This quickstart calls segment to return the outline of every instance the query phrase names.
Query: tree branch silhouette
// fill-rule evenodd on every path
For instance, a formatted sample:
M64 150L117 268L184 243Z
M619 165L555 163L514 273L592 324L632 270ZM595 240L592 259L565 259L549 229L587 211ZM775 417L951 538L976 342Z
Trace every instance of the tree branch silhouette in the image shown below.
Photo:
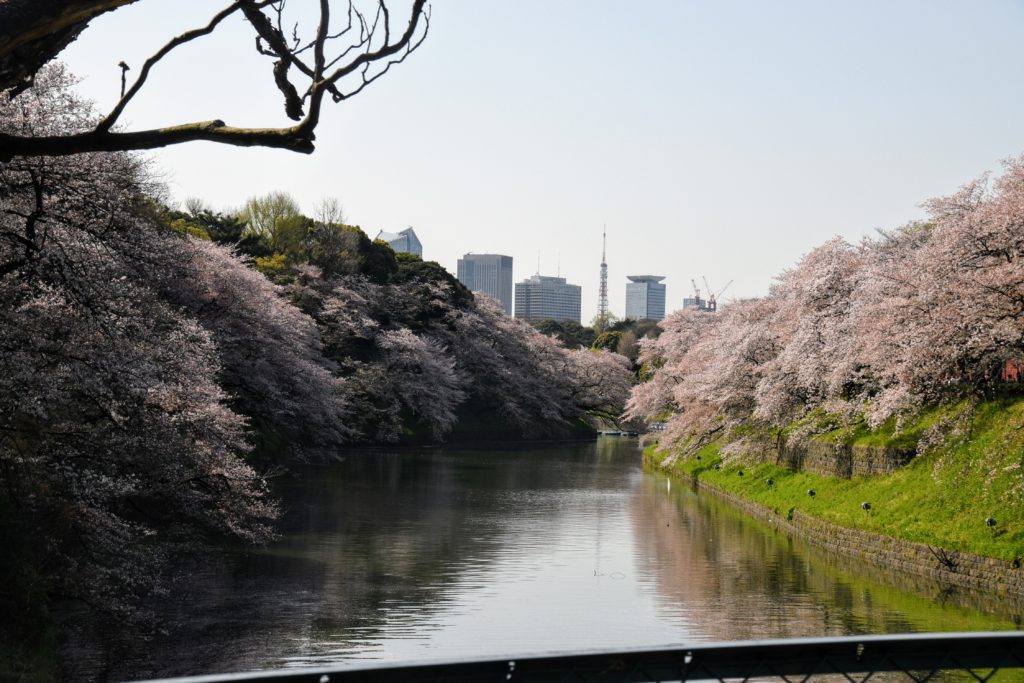
M407 25L400 35L392 32L391 11L383 0L376 1L372 17L353 0L347 2L344 25L331 32L331 0L318 0L318 16L312 38L302 38L297 21L289 38L284 29L285 0L236 0L212 16L208 23L175 36L145 61L134 81L111 110L94 129L66 135L34 137L0 133L0 162L19 156L57 156L87 152L153 149L200 140L240 146L259 146L308 153L314 150L315 130L319 122L325 94L337 103L356 95L421 46L429 30L430 13L425 0L411 0ZM139 131L120 130L117 125L124 111L146 84L153 69L176 48L213 33L227 18L239 12L254 31L258 53L273 58L272 76L274 85L282 96L285 114L297 124L283 127L232 126L219 119L191 122ZM0 88L7 89L7 97L15 97L27 87L36 71L82 31L90 19L134 1L38 0L36 5L25 0L0 0L0 65ZM10 26L18 27L25 35L11 35ZM122 61L122 79L127 69ZM312 51L312 62L306 61Z

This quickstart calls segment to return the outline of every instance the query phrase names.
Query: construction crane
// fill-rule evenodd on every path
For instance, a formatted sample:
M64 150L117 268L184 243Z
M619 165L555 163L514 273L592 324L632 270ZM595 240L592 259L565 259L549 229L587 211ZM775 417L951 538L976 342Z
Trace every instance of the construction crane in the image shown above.
M700 298L700 290L697 285L694 279L691 278L691 282L693 287L694 292L696 301L699 306Z
M708 306L709 310L716 311L717 309L717 300L731 285L735 280L730 280L717 294L713 292L712 293L709 287L709 293ZM705 283L707 286L706 280Z

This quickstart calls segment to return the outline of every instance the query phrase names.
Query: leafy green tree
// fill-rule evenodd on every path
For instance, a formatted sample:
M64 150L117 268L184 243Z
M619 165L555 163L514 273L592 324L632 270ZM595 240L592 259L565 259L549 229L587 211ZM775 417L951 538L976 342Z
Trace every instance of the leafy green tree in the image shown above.
M645 338L655 339L661 334L662 330L657 321L647 319L637 320L628 318L613 322L609 327L608 333L619 334L616 346L606 347L629 359L635 366L639 353L638 340Z
M191 223L202 229L209 237L213 241L220 244L233 245L242 242L246 226L245 222L236 216L225 214L205 209L191 216Z
M600 334L593 343L591 348L597 350L602 349L614 351L618 348L623 333L616 331L608 331Z
M254 263L257 270L266 276L272 281L279 282L286 279L290 270L288 264L284 255L280 253L275 253L269 256L259 256L255 258Z
M304 260L304 241L312 221L302 214L295 199L287 192L275 191L259 197L250 198L239 212L238 218L247 225L244 236L256 237L274 253L283 254L290 264Z
M591 327L584 326L574 321L563 321L563 327L564 331L562 337L560 337L565 345L570 348L577 348L581 347L586 348L591 346L597 337L596 331Z
M638 335L635 329L630 329L623 332L616 333L620 336L614 350L619 354L627 358L634 364L639 354Z
M614 314L609 312L603 315L598 315L593 318L590 325L597 334L600 334L610 329L619 319Z
M309 263L318 267L325 279L348 275L363 275L378 284L386 283L399 269L394 253L388 245L381 241L372 241L360 227L334 223L318 223L311 226L306 235L305 250Z
M380 283L386 282L399 271L397 256L388 243L381 240L373 240L367 249L361 272L372 281Z
M361 268L360 237L368 240L361 230L351 226L317 222L306 233L306 250L309 262L318 267L325 278L332 278L342 275L350 275L359 273Z
M575 349L581 347L590 349L597 336L593 328L585 327L574 321L561 321L546 319L532 322L532 326L543 334L556 337L567 348Z
M543 319L532 323L533 327L546 336L557 336L565 332L561 322L551 319Z
M144 216L176 232L223 245L237 246L245 253L251 256L267 256L270 252L265 249L255 248L259 239L242 237L247 227L246 222L237 216L213 211L197 198L190 198L185 201L185 211L173 209L154 199L145 198L139 208L140 216Z
M168 227L172 230L181 234L190 236L205 241L211 241L210 235L201 227L184 218L177 218L172 220L168 223Z

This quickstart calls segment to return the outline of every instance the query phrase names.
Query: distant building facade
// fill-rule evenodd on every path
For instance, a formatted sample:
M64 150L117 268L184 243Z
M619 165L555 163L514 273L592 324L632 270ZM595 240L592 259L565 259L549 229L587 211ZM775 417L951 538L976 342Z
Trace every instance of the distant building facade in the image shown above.
M647 319L657 321L663 320L665 315L666 287L661 282L665 276L637 275L635 276L627 276L630 281L626 286L626 302L625 317L634 320L640 320Z
M515 318L531 321L549 319L581 323L581 286L567 283L566 278L543 276L539 274L515 284Z
M409 227L396 233L392 232L380 231L375 239L379 239L387 242L396 253L410 253L422 258L422 246L412 227Z
M698 296L684 298L683 303L683 310L691 309L707 312L717 312L717 302L713 299L705 299Z
M457 279L472 291L484 293L500 302L507 315L512 315L513 293L513 259L509 256L497 254L477 254L467 253L457 263Z
M1003 382L1012 382L1016 383L1024 381L1024 360L1020 359L1010 359L1005 362L1000 375Z

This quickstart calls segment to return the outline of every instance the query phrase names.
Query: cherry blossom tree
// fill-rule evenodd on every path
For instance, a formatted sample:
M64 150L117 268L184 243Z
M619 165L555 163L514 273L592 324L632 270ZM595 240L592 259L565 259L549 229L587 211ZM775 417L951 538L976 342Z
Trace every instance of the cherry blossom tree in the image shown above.
M694 395L684 385L703 367L712 360L693 352L701 338L711 329L717 319L692 310L681 310L670 314L660 324L664 332L657 338L641 340L639 360L645 381L635 387L626 405L626 418L652 421L658 419L668 411L674 415L673 424L685 431L687 422L697 411L697 404L689 403L688 396Z
M988 391L997 380L1001 364L1024 353L1024 269L1021 259L1024 247L1024 162L1020 157L1006 161L1004 174L993 182L986 176L965 186L955 194L928 202L932 220L926 225L915 225L890 236L875 249L885 256L874 266L874 305L865 310L863 318L870 333L869 347L875 355L875 365L886 370L887 383L873 414L879 421L916 402L941 400L945 395Z
M215 381L222 367L212 334L161 295L162 281L175 272L189 243L145 219L148 185L143 163L125 154L88 154L56 159L18 158L0 166L0 503L5 550L1 565L9 588L0 597L16 615L54 596L69 597L123 615L136 614L142 597L160 586L167 560L200 547L205 540L226 537L259 543L269 538L277 511L260 476L246 462L246 420L228 407L228 397ZM35 87L12 102L0 102L0 127L9 132L61 131L89 120L90 108L70 94L70 78L56 66L38 73ZM22 622L10 618L4 628Z
M769 297L776 309L771 319L771 329L780 352L764 370L758 386L757 415L771 422L782 423L798 416L806 407L820 404L846 385L857 364L856 345L849 342L858 336L850 323L850 310L861 267L860 252L842 239L835 238L809 252L796 267L779 278Z
M167 572L175 560L228 538L256 544L271 539L278 508L251 462L253 441L262 457L334 447L347 440L381 441L399 438L410 426L425 426L433 439L446 438L466 410L494 414L508 430L524 436L553 436L594 418L616 419L632 383L629 360L609 351L572 350L502 311L494 300L475 297L437 264L396 256L345 225L335 237L358 248L351 259L318 258L332 273L302 260L331 241L316 233L292 244L294 283L277 287L222 243L241 236L239 224L225 224L212 231L165 224L158 184L149 181L145 162L127 153L98 152L54 156L15 156L0 166L0 533L6 551L0 562L2 577L31 577L0 596L0 612L25 615L41 603L38 596L72 598L135 619L147 595L165 589ZM34 87L0 103L0 134L58 136L95 125L96 115L71 89L72 80L60 64L37 72ZM0 626L0 637L11 638L28 617ZM207 220L208 211L193 203L191 219Z
M621 417L632 387L631 365L627 357L607 350L593 350L581 349L562 354L564 371L570 382L570 394L573 405L587 414L615 422Z
M574 415L568 378L558 372L565 349L557 341L538 332L525 322L507 316L493 300L481 296L476 301L474 314L454 316L449 339L462 342L452 346L460 367L471 377L475 409L478 414L495 413L504 422L524 435L541 436L557 431L572 420Z
M456 409L465 397L462 387L465 381L456 370L456 365L442 344L429 336L417 336L407 328L383 332L375 341L382 352L382 360L372 366L373 381L367 382L385 402L379 433L393 438L400 433L402 417L406 409L427 425L436 438L443 438L456 422Z
M934 313L929 305L919 297L925 272L921 267L921 250L930 239L934 226L914 224L880 234L877 238L865 241L865 271L855 294L851 314L859 352L872 378L865 400L865 412L871 424L878 424L919 404L920 398L908 382L907 372L918 362L913 359L927 344L927 336L921 328L921 323Z
M293 300L317 320L322 334L325 354L338 364L338 372L345 380L352 412L365 439L384 440L399 438L404 423L411 418L426 425L435 438L445 438L462 412L468 411L478 418L494 418L508 429L526 436L555 435L584 416L619 417L628 394L631 374L627 360L616 354L571 351L523 321L508 317L495 301L456 290L457 282L436 268L416 266L415 274L383 285L355 275L325 280L310 271L288 290Z
M188 238L182 247L183 267L168 278L164 290L168 299L196 318L211 334L220 355L219 383L231 398L231 406L249 418L256 437L289 451L335 448L351 439L354 433L347 424L350 418L345 383L333 374L336 366L323 356L319 329L311 318L284 299L282 290L221 245Z
M1003 175L993 181L986 176L966 185L955 194L927 202L931 220L880 233L855 246L836 238L809 252L795 267L779 276L766 297L725 307L716 314L677 312L661 323L665 332L658 340L641 342L646 382L635 388L628 403L628 416L652 420L672 412L666 439L682 441L735 420L752 420L779 427L817 407L847 420L863 417L873 426L913 411L920 405L971 395L984 396L994 388L1005 361L1024 356L1024 156L1006 161Z

